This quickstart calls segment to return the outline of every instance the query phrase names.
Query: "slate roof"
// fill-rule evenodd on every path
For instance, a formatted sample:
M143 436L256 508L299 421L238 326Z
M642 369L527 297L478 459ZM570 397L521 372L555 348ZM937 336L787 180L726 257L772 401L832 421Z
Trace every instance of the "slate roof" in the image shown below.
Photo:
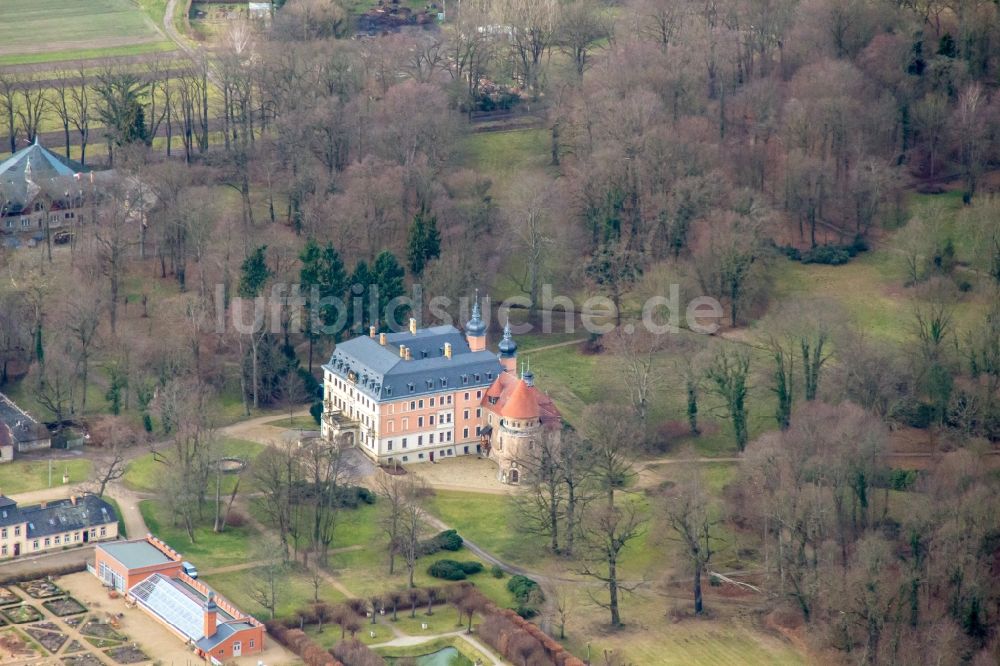
M103 544L99 547L127 569L135 569L173 562L175 561L166 555L146 540L142 540L114 542Z
M218 645L237 632L254 628L249 623L241 621L235 621L217 625L216 629L216 633L209 637L204 637L196 642L196 646L200 649L206 652L210 652Z
M501 369L496 355L490 351L472 352L465 338L460 331L452 326L438 326L417 330L416 334L405 331L386 334L386 346L381 345L376 337L362 336L338 344L324 368L344 379L354 382L358 390L377 401L393 400L443 391L487 387L496 379ZM404 345L411 350L411 360L407 361L399 355L399 345ZM452 345L452 359L444 356L445 343Z
M22 410L6 396L0 393L0 422L6 425L14 442L26 442L49 438L49 431L32 417Z
M87 167L56 154L41 146L36 139L35 143L18 151L0 163L0 210L9 215L17 215L31 204L39 194L43 193L53 201L57 201L81 194L81 183L76 174L91 171Z
M19 507L9 498L0 495L0 527L12 526L18 524L27 523L26 538L35 538L107 524L118 521L117 514L112 506L95 495L84 495L77 498L75 505L71 499L65 499L48 502L44 507L40 504Z
M32 178L37 179L45 179L60 176L72 176L90 170L81 164L51 152L42 146L36 139L35 143L18 151L2 162L0 162L0 176L7 178L19 177L23 179L29 160L31 164Z

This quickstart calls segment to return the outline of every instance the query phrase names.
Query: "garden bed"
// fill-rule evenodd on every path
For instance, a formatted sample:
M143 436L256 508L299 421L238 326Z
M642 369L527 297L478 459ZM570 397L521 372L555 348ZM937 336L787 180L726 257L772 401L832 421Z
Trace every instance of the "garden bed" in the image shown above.
M43 602L43 606L55 615L59 617L74 615L85 612L88 608L72 597L64 597Z
M63 590L50 581L43 579L36 579L20 583L19 587L35 599L44 599L59 596L65 594Z
M68 636L58 631L51 631L38 628L43 625L32 625L25 628L25 632L49 652L55 654L67 640Z
M11 589L5 586L0 586L0 606L12 605L20 602L21 598Z
M38 649L26 641L25 638L12 629L8 629L7 631L0 633L0 654L11 659L26 659L33 658L39 655Z
M65 666L104 666L103 662L97 657L89 653L81 655L62 657L62 664Z
M7 608L2 611L4 617L13 624L21 624L41 620L43 616L37 609L29 605L24 604Z
M84 650L85 646L78 641L74 639L65 650L66 654L80 652Z
M134 645L126 645L104 651L108 656L118 663L123 664L133 664L147 661L149 658L144 652Z
M80 629L80 633L86 636L103 639L115 642L108 645L100 645L97 647L108 647L113 644L124 643L126 639L125 635L118 632L116 629L106 622L102 622L95 618L90 618ZM94 645L98 644L91 641Z

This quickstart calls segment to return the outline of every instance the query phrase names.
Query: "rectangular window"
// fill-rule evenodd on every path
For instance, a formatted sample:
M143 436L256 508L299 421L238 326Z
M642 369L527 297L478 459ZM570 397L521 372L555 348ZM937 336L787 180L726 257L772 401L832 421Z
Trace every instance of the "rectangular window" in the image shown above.
M54 543L55 545L59 545L60 543L60 535L59 537L58 535L54 537Z
M3 544L0 548L0 555L5 556L7 556L8 552L8 548L7 544Z
M424 459L424 454L422 453L420 453L418 457L420 459Z
M434 425L435 423L435 417L434 415L430 415L429 418L429 425Z
M468 429L467 427L463 429L463 439L468 439L469 435L469 427Z
M470 398L470 394L469 392L465 392L464 395L464 400L468 401Z
M51 541L50 538L46 537L44 540L44 546L48 547L49 546L51 545Z
M434 435L433 433L429 435L429 444L434 444Z
M392 440L388 440L387 445L387 450L390 451L393 449L393 442Z
M420 416L422 417L418 417L417 424L418 427L423 427L424 423L424 417Z
M408 460L408 456L403 456L403 462L407 462Z
M477 408L476 413L477 418L480 418L481 416L481 408Z
M39 540L35 539L33 542L33 549L36 550L39 548Z
M0 536L4 539L8 538L8 532L7 528L3 528L0 532Z
M425 400L421 399L418 402L418 408L423 409L424 407L424 401Z
M100 536L106 536L107 532L106 526L102 526L100 529Z
M447 397L447 404L452 404L452 395L449 394Z
M16 526L14 529L14 536L20 536L21 534L21 528L20 526Z
M415 401L410 401L409 406L409 410L413 411L415 408Z
M418 435L418 446L421 446L423 443L423 437L422 435Z
M250 639L249 642L249 648L251 648L251 649L255 647L255 643L254 639Z
M477 399L480 399L482 396L482 392L480 389L476 394Z
M435 398L433 397L432 396L429 400L429 405L430 407L434 407L435 405Z
M463 418L467 420L470 418L470 411L469 409L465 409L463 412Z
M402 439L402 448L407 448L407 438L405 437L403 438Z

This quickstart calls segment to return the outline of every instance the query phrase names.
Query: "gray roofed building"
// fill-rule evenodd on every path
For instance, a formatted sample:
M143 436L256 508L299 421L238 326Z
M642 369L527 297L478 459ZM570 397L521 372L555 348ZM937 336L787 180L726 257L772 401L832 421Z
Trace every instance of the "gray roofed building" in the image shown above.
M97 525L104 525L117 522L118 518L116 511L110 504L97 496L90 494L76 497L16 508L18 522L27 522L27 538L50 535L79 530Z
M173 560L146 540L135 540L110 543L103 545L102 549L123 566L129 569L143 568L173 562Z
M9 438L10 442L18 452L47 448L51 447L51 438L48 429L19 407L4 394L0 393L0 428L6 427L7 437L0 435L0 443Z
M351 381L359 391L378 401L399 399L466 387L474 388L488 386L498 376L499 368L496 354L486 351L472 352L463 333L451 326L437 326L424 329L383 334L379 337L361 336L338 344L325 368L334 374ZM400 353L400 345L409 350L409 359Z

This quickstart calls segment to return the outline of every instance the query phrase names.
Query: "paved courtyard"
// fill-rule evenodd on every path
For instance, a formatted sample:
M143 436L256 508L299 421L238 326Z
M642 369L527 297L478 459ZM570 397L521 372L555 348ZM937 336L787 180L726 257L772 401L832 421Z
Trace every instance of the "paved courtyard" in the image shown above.
M60 578L57 583L78 600L91 608L91 615L123 615L119 621L121 633L125 634L146 654L165 666L193 666L205 663L185 647L183 641L139 608L127 608L123 598L109 599L108 592L92 574L84 572ZM287 666L300 663L297 658L272 640L267 640L267 650L262 654L233 660L226 662L243 666L255 666L259 660L268 666ZM113 660L107 659L101 664L115 664Z
M513 487L503 484L496 478L497 468L496 464L484 458L469 455L443 459L436 462L419 463L405 466L407 472L423 479L433 488L444 490L452 490L499 494L507 494L513 492Z

